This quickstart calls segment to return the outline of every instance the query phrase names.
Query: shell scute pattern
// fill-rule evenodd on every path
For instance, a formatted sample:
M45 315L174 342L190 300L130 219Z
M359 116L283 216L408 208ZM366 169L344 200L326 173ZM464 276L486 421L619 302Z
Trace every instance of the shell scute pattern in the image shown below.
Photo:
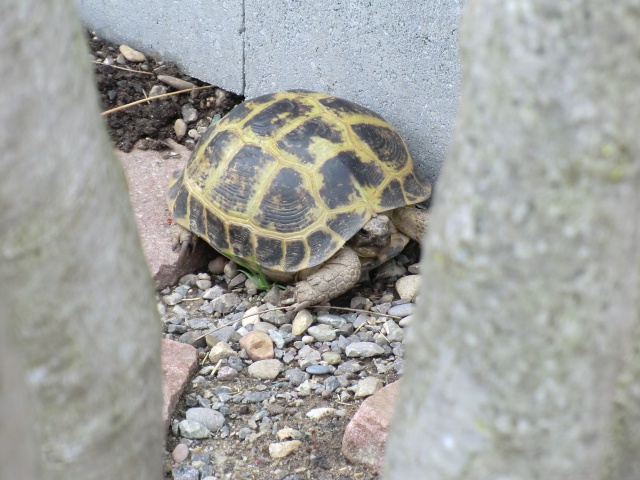
M265 193L255 214L255 220L262 227L277 233L286 234L300 232L312 225L317 221L318 206L313 197L304 184L302 174L298 171L290 167L283 167L277 172Z
M302 91L286 91L259 97L239 105L205 133L184 170L169 189L167 200L176 222L200 236L223 254L254 262L272 272L295 272L324 263L376 213L425 200L430 194L430 187L422 183L413 173L413 162L404 142L396 131L377 114L354 103L325 94Z

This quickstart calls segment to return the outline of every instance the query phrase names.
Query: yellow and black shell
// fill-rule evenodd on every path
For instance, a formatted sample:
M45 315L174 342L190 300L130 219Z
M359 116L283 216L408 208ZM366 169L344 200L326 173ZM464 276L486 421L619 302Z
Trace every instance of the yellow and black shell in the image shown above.
M327 94L293 90L261 96L239 105L204 133L186 166L170 186L167 201L175 222L201 237L219 252L233 259L240 259L265 271L293 273L322 264L341 248L374 214L421 202L430 197L431 187L415 176L413 160L405 143L395 129L377 114L357 104Z

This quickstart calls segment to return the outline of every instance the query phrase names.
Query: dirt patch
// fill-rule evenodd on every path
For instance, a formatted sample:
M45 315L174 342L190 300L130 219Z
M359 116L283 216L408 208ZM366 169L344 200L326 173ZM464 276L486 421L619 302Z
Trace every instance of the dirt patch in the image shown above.
M117 147L126 152L130 151L138 140L145 140L139 147L160 150L167 148L163 140L170 138L190 148L194 147L198 137L188 130L204 130L216 115L224 115L244 98L211 85L210 88L188 92L142 103L104 116L109 133ZM173 64L164 62L148 55L143 62L128 62L116 46L97 37L91 32L87 32L87 41L93 57L96 83L103 112L144 99L158 93L170 93L178 90L158 78L164 76L172 77L192 84L196 87L209 85L184 74ZM182 135L177 135L174 127L176 120L183 118L183 112L185 108L196 112L195 118L190 119L187 132Z

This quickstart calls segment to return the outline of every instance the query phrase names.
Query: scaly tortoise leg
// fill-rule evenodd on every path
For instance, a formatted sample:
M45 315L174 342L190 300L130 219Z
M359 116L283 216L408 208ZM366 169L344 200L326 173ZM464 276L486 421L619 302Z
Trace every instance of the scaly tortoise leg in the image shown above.
M181 258L185 254L187 250L190 245L194 247L197 240L197 236L185 228L178 224L173 223L170 228L171 244L173 252L174 251L180 250L179 255Z
M343 294L356 285L360 277L361 271L360 257L349 247L345 246L331 258L317 271L310 275L305 279L296 283L294 289L294 311L299 311L311 305L319 304Z
M392 220L397 229L415 241L419 243L421 242L428 228L430 215L430 211L428 209L418 208L414 206L408 206L395 209L392 213Z

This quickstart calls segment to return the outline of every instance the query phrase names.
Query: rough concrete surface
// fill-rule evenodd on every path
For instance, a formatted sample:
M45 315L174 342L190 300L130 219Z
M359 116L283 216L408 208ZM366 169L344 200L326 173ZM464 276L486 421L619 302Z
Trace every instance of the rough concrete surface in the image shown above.
M246 15L246 84L245 95L249 97L275 90L298 88L326 91L359 103L377 112L394 125L406 139L420 171L433 181L436 177L446 153L456 111L459 85L459 69L457 57L457 26L462 0L433 0L422 2L389 2L382 0L347 2L340 0L320 2L295 2L283 0L247 0Z
M397 127L407 141L421 173L433 181L438 175L451 137L457 106L460 78L457 45L458 22L464 0L428 0L423 2L374 0L307 2L288 0L185 0L180 2L112 0L76 0L85 25L111 41L127 43L147 53L156 53L179 64L186 73L231 91L251 97L288 88L304 88L332 93L362 104L376 111Z
M153 1L109 0L76 0L77 9L83 22L100 36L113 42L124 43L149 55L156 55L162 59L176 63L192 76L240 94L244 88L243 55L244 25L243 2L238 0L193 0L173 1L157 0Z

